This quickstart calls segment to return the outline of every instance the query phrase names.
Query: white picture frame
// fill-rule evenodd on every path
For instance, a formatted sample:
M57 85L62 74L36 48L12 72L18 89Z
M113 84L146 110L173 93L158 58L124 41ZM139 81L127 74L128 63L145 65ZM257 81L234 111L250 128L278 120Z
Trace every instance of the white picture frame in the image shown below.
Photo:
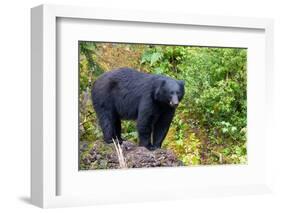
M263 33L264 48L261 54L264 61L261 76L264 74L266 78L257 78L264 83L265 87L259 88L264 96L264 107L270 112L264 115L266 130L262 144L270 150L270 132L272 128L272 98L271 94L273 89L273 23L271 19L244 18L238 17L223 17L196 15L156 13L145 11L128 11L68 6L42 5L31 9L31 59L31 80L32 84L31 93L32 100L31 106L31 200L33 204L44 208L51 207L85 205L120 202L133 202L149 200L156 200L186 198L190 197L224 195L262 193L271 191L271 175L268 150L265 154L264 165L259 168L255 168L256 174L263 174L262 178L254 178L250 175L248 180L235 182L223 182L210 185L200 186L200 182L195 180L191 185L186 184L181 188L177 185L168 185L168 189L162 190L160 185L154 188L146 196L145 191L136 190L135 195L132 189L114 192L107 196L107 191L100 195L83 194L85 190L77 194L58 194L58 186L61 182L59 175L61 168L58 164L59 155L57 143L57 106L57 89L60 83L57 78L57 57L58 43L57 39L58 33L58 22L61 18L71 20L82 20L114 21L118 22L118 26L122 26L122 23L140 23L144 26L150 24L157 26L165 26L172 30L173 26L193 26L225 29L230 32L235 29L242 30L257 30ZM162 170L156 169L148 170L144 169L133 173L116 172L98 173L99 178L106 180L111 175L115 175L122 180L130 175L149 176L152 170L155 177L167 176L174 178L183 173L183 177L187 178L184 168L175 169L166 168ZM205 175L206 171L213 172L214 176L221 173L222 168L193 168L198 175ZM243 171L251 173L248 167L239 168L225 167L230 173ZM68 186L75 185L72 178ZM253 88L257 87L253 78ZM80 190L75 186L72 190ZM88 177L82 180L90 181ZM82 176L89 176L85 172ZM123 193L122 197L117 193Z

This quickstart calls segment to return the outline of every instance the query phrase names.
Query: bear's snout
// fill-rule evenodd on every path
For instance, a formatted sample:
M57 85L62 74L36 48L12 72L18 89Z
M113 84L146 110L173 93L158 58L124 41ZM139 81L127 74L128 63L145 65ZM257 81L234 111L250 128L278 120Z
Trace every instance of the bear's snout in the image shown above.
M176 107L177 107L179 103L178 97L176 96L172 96L172 98L169 104L171 105L169 106Z

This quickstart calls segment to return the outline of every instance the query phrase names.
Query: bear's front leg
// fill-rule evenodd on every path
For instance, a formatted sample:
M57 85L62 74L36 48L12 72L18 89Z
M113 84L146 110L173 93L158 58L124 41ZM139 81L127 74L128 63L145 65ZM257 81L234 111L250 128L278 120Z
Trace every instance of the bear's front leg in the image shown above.
M161 148L163 140L164 140L168 131L174 115L175 110L169 110L171 111L166 111L165 114L162 114L154 125L153 132L153 144L155 148Z
M143 123L145 122L137 120L137 124L138 122L137 127L139 139L139 145L142 146L143 146L149 149L152 147L151 141L151 137L152 129L151 124L148 123L146 124Z
M153 146L151 143L152 125L152 116L144 113L139 113L137 121L137 128L139 139L139 145L142 146L146 147L147 149L151 150Z

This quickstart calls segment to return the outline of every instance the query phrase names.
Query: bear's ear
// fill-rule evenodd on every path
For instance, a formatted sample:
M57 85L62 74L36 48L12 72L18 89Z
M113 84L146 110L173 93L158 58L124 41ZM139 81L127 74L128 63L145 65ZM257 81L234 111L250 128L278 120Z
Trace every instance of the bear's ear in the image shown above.
M178 80L179 85L184 87L185 83L183 80Z
M166 83L166 80L164 79L157 79L156 84L155 82L156 90L158 88L159 89L163 87Z
M166 84L166 81L163 79L158 79L156 82L154 90L154 99L157 100L158 100L159 95L162 87Z

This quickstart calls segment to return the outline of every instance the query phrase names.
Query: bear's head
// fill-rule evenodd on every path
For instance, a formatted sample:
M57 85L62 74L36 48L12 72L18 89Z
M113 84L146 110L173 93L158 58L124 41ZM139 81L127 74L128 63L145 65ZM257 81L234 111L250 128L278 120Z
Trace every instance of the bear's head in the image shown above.
M155 86L154 97L157 101L168 104L171 107L176 108L182 99L184 95L184 81L167 78L162 78L158 79Z

